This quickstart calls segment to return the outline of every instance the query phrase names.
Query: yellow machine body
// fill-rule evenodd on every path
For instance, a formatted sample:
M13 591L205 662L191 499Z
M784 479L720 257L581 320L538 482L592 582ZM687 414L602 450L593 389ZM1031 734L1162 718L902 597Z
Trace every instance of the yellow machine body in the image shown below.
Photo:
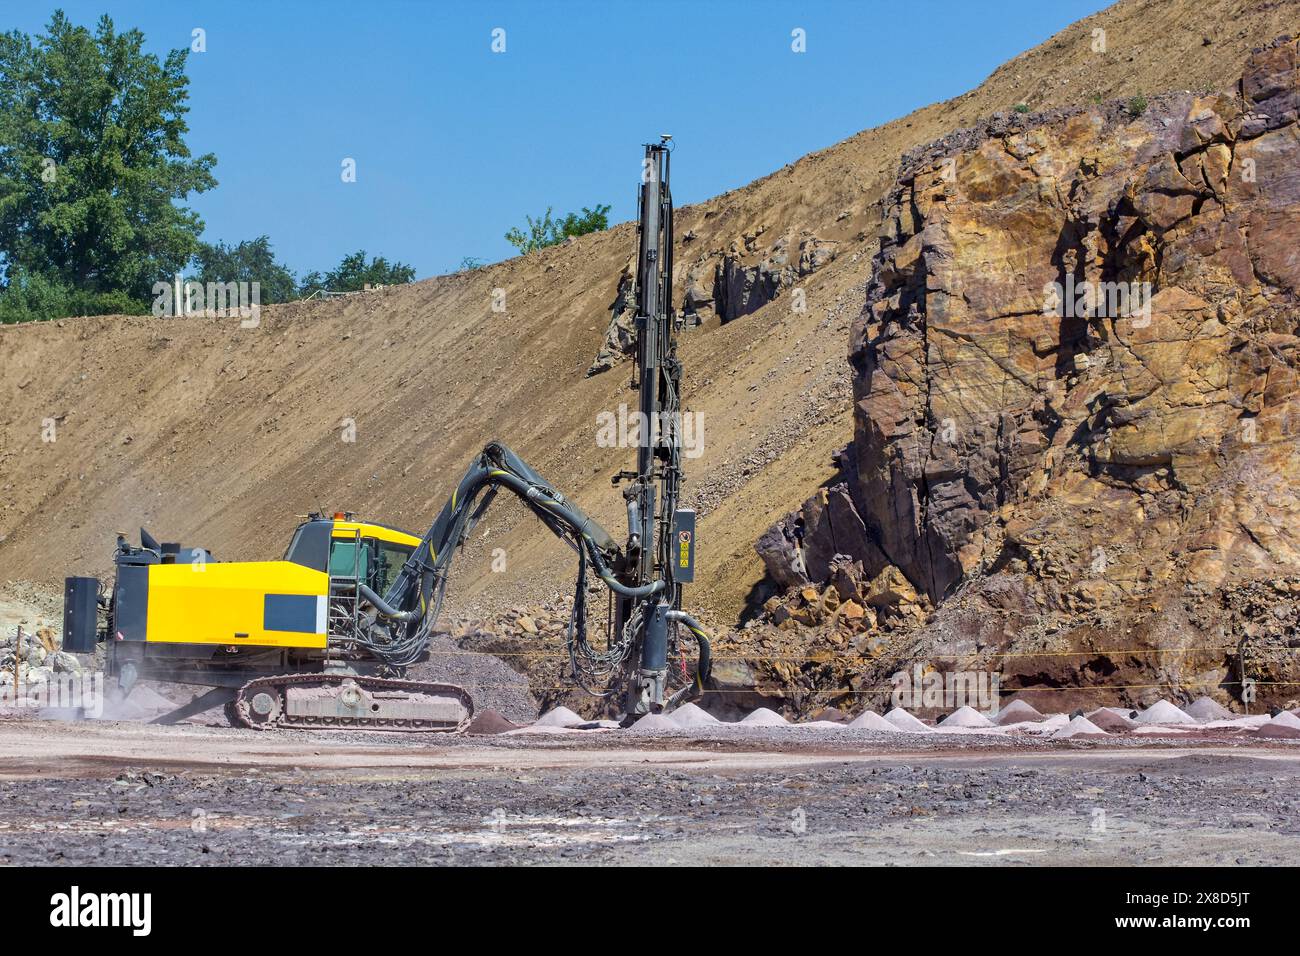
M383 594L421 538L395 528L339 517L334 520L314 518L298 527L283 561L223 562L208 559L202 550L165 553L161 559L120 562L116 586L115 639L159 644L300 649L326 649L331 583L352 589L359 580Z
M419 537L400 530L386 526L354 521L334 521L331 531L331 538L351 538L355 536L408 546L413 549L421 543Z
M152 643L251 645L274 647L325 648L327 641L328 574L287 561L155 565L149 569L146 641Z

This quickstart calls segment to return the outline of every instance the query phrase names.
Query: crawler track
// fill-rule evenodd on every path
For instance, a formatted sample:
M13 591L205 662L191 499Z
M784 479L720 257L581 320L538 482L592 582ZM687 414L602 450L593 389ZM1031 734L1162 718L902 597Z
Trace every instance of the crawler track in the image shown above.
M452 733L465 730L473 718L473 701L463 688L448 684L350 675L298 674L254 679L241 688L227 713L236 725L264 730L287 728L311 730L361 730Z

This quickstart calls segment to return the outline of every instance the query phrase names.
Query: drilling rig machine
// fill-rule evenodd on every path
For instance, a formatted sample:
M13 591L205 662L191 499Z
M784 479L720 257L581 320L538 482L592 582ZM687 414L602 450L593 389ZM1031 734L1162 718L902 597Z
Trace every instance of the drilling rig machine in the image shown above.
M635 386L639 391L640 431L635 470L617 472L627 512L627 536L623 545L505 445L492 441L474 460L423 537L341 514L312 516L297 528L283 561L217 563L201 549L159 544L142 528L139 548L118 539L115 580L105 593L95 578L73 577L65 582L64 647L84 654L106 640L108 673L124 695L141 678L209 686L208 691L160 720L171 723L222 703L235 724L260 728L456 731L470 724L474 703L462 687L406 679L406 668L427 658L455 555L499 492L510 492L577 553L578 575L567 638L571 677L588 692L607 697L622 693L624 721L673 707L701 691L710 677L710 647L702 627L682 609L683 586L695 579L695 512L679 507L682 470L679 335L684 319L672 309L673 206L669 186L671 137L646 146L639 195ZM610 591L603 640L588 636L588 575L592 571ZM683 663L686 640L699 647L693 676ZM681 687L671 689L669 661L681 654Z

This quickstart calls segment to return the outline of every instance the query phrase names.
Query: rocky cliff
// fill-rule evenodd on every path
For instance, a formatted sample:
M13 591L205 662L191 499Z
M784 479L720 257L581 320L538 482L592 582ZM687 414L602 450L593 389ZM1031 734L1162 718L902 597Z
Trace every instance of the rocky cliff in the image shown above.
M758 546L772 578L795 592L768 608L779 627L823 626L855 638L862 663L825 675L821 685L872 689L904 661L999 669L1005 686L1054 691L1053 705L1073 696L1141 700L1167 692L1242 697L1244 674L1262 701L1300 697L1295 649L1300 591L1300 312L1296 297L1300 274L1300 84L1296 41L1284 37L1251 55L1235 91L1182 93L1031 114L1011 112L907 154L890 196L864 308L851 331L855 437L840 458L841 477L768 532Z

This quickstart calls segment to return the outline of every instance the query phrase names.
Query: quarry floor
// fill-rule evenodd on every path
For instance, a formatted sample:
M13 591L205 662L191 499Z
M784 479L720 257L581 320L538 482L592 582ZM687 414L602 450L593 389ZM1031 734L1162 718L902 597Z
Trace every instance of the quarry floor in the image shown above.
M1291 742L1135 740L1069 742L816 732L785 728L644 737L625 732L483 737L357 733L329 736L194 726L163 727L112 721L68 722L0 719L0 864L103 864L536 864L972 865L1296 864L1300 860L1300 745Z

